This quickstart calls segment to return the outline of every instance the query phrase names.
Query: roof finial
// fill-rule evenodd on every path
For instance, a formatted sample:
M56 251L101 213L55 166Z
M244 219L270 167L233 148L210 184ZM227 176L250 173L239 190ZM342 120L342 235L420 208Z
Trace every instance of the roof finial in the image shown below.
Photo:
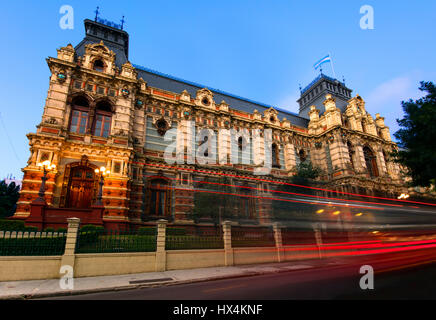
M345 79L343 74L343 83L345 86Z
M321 77L323 75L322 68L323 67L320 67L320 71Z
M95 11L94 11L96 14L95 18L95 22L97 22L99 11L99 7L98 5Z
M300 94L302 94L302 88L300 83L299 86Z
M121 30L123 30L124 22L125 22L124 17L125 17L123 14L121 21Z

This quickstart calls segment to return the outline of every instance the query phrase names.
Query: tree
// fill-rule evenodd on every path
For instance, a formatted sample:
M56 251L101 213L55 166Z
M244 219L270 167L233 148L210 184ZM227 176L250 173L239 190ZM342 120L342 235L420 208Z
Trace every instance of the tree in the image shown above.
M304 197L294 194L314 195L314 191L315 190L298 186L296 185L311 186L315 185L314 180L322 174L322 170L318 167L314 167L310 161L306 161L300 163L292 169L294 174L290 179L288 184L278 185L275 189L275 196L278 200L273 200L272 205L272 213L273 219L281 221L291 221L308 218L313 211L311 206L309 206L305 203L299 202L299 198ZM290 201L285 201L288 200L297 200L296 202Z
M427 82L421 81L419 90L427 93L426 96L414 101L411 99L406 102L402 101L402 107L405 114L403 119L397 121L401 128L393 135L398 139L399 150L393 152L393 159L404 166L412 180L410 185L428 187L435 184L436 171L436 86L431 82Z
M12 182L8 185L5 180L0 181L0 217L7 217L12 216L15 212L16 208L16 204L18 200L20 187L16 186L15 182Z
M312 184L313 181L321 175L322 171L319 167L314 167L310 161L300 162L295 168L294 166L293 170L292 170L294 174L291 179L292 183L296 184L300 184L308 186Z

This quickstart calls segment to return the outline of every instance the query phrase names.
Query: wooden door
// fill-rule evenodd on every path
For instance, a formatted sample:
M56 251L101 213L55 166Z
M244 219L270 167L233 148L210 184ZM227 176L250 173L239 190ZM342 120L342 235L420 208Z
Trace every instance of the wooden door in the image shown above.
M71 208L90 208L92 203L94 191L94 172L91 168L83 167L76 167L71 170L70 180L69 185L67 206Z

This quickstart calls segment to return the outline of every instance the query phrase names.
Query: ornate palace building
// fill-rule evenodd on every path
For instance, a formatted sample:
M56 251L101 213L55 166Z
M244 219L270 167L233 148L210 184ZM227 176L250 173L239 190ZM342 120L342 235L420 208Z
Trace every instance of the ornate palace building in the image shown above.
M46 59L51 72L48 92L41 120L35 133L29 133L30 156L24 171L23 186L15 217L37 225L50 225L50 221L67 213L94 217L87 222L103 223L110 227L141 223L163 217L178 222L189 221L189 213L193 211L195 182L226 175L235 186L246 186L245 193L268 196L275 187L274 182L288 181L293 169L301 162L310 162L324 171L319 179L327 190L378 196L395 197L406 190L398 166L389 160L389 154L396 145L391 140L389 129L380 115L371 116L366 110L364 99L358 95L353 96L345 84L322 74L303 90L298 101L300 108L298 115L281 109L180 79L133 64L129 60L129 34L123 30L95 21L85 20L86 37L75 47L70 44L57 50L57 56ZM164 159L165 148L172 142L164 138L167 131L176 127L178 133L176 143L185 147L176 151L185 160L189 148L199 144L191 136L190 121L195 123L196 130L205 128L217 133L215 149L219 160L216 164L184 163L168 164ZM241 197L241 207L248 218L267 221L269 204L265 198L259 197L247 202ZM219 134L220 129L233 129L237 132L257 129L261 131L272 129L271 153L254 136L242 143L239 135ZM57 167L47 173L45 189L45 203L38 206L37 200L43 174L40 164L46 160ZM267 176L254 175L254 171L265 158L265 154L271 156L272 169ZM100 177L94 170L103 166L111 172L105 176L101 203L97 203ZM238 148L239 163L231 163L231 138L250 147Z

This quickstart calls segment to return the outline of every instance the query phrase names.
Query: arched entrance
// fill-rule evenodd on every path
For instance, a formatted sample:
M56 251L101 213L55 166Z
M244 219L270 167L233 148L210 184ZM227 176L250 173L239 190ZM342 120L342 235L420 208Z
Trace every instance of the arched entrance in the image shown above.
M59 206L67 208L90 208L94 201L97 193L98 181L94 170L98 167L88 162L88 156L83 155L80 161L67 164L65 167L61 196Z
M91 167L79 166L77 167L73 167L71 170L68 187L66 206L72 208L90 208L94 197L94 188L95 180L94 171Z

